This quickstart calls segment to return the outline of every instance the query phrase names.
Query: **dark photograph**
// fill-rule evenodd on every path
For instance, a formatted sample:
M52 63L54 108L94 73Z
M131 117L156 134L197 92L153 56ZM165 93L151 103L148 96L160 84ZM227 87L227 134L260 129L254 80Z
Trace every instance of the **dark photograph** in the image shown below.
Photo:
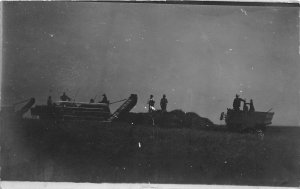
M2 2L2 56L0 129L1 159L1 181L69 182L86 183L133 183L274 186L296 187L300 185L300 122L299 7L287 6L225 5L213 5L178 3L87 2Z

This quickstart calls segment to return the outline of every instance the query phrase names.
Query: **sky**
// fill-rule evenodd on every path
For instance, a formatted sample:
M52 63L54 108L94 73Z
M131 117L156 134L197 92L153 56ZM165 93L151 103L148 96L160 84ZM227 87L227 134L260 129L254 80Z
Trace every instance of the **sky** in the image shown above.
M99 101L104 92L111 102L129 97L130 94L138 94L138 103L132 112L146 112L145 107L150 94L154 95L157 109L162 95L165 93L169 102L167 110L181 109L187 112L192 111L219 124L220 113L231 107L236 93L243 98L252 99L257 111L267 111L271 108L275 113L272 125L300 125L299 42L299 16L298 7L246 6L146 4L88 2L3 2L3 62L1 100L4 106L35 96L37 104L45 104L49 94L56 101L64 91L77 101L87 101L96 96ZM121 104L113 104L110 110L114 110Z

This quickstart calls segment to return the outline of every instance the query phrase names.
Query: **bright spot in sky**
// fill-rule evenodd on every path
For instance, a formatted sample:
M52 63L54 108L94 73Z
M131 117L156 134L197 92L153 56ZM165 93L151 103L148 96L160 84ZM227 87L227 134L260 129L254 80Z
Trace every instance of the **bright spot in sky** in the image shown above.
M127 42L131 41L131 38L128 38L124 40Z
M141 147L141 143L139 141L138 145L140 149Z
M242 93L244 91L241 90L238 92Z
M253 70L254 68L252 65L251 69Z
M50 37L54 37L54 34L50 34L49 32Z
M227 54L232 53L233 49L231 48L229 49L225 52Z

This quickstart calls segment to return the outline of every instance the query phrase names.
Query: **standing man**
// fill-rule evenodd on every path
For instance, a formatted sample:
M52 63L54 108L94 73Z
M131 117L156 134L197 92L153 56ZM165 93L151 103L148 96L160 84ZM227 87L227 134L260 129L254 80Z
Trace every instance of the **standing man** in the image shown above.
M68 97L65 93L65 92L62 93L64 94L60 97L61 101L71 101L71 98Z
M162 100L161 98L160 104L162 112L166 112L167 105L168 101L166 98L166 96L164 93Z
M101 95L103 96L102 102L101 100L100 103L110 104L109 103L109 102L106 96L106 94Z
M149 107L148 108L148 112L150 113L154 111L155 110L154 106L155 102L153 98L153 95L150 95L150 98L148 102Z
M48 107L51 107L53 104L51 96L49 96L47 102Z
M236 93L236 97L233 102L233 109L236 111L240 111L240 107L242 100L244 102L246 101L240 98L239 97L238 93L237 95Z
M254 112L255 110L253 103L253 100L251 98L249 105L250 103L250 109L249 110L250 112Z
M248 104L250 103L246 103L246 99L245 99L243 107L243 111L246 112L248 112Z

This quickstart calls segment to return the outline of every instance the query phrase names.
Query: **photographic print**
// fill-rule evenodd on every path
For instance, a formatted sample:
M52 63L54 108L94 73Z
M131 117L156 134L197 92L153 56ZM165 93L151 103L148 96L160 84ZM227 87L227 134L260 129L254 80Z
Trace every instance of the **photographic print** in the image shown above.
M226 5L213 5L178 3L80 2L3 2L3 26L1 96L1 181L75 182L88 183L135 183L276 186L299 186L300 144L299 114L300 110L299 43L299 8L291 6L260 6L248 4Z

